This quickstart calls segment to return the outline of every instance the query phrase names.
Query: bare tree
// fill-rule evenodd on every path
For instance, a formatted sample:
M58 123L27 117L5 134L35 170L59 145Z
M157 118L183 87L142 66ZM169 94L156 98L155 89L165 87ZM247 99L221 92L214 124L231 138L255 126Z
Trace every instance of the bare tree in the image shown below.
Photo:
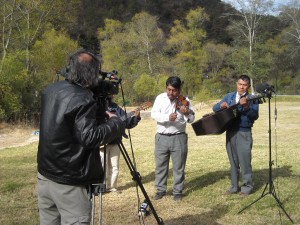
M30 60L30 48L33 44L42 28L42 25L46 24L46 19L48 15L53 9L53 0L49 1L43 0L24 0L19 2L16 6L17 13L18 17L16 21L16 28L19 33L22 45L22 49L26 50L26 69L29 70Z
M283 31L285 38L286 36L285 41L292 45L293 46L292 50L292 55L295 55L299 53L300 47L300 0L290 0L285 6L281 6L280 9L281 12L279 16L281 20L286 22L289 26L284 30Z
M132 20L128 27L128 33L129 37L128 42L129 40L134 48L135 49L131 49L131 53L140 56L146 60L149 72L152 76L154 64L153 60L154 56L161 53L162 48L165 38L162 31L158 26L158 18L149 14L145 12L140 13L135 15Z
M238 10L226 16L231 16L232 19L230 29L238 35L241 39L243 41L248 44L250 71L247 72L252 76L253 76L251 69L254 65L253 54L254 48L256 41L257 35L257 31L261 21L262 17L272 12L272 7L275 0L230 0L226 2L228 2ZM252 84L252 92L254 92ZM251 85L253 82L251 78Z
M11 1L4 0L3 2L2 0L1 12L1 16L2 20L1 23L2 27L1 32L2 42L1 47L2 55L0 65L0 74L2 73L3 65L7 54L7 50L9 46L11 40L12 30L13 30L14 14L16 2L15 0Z

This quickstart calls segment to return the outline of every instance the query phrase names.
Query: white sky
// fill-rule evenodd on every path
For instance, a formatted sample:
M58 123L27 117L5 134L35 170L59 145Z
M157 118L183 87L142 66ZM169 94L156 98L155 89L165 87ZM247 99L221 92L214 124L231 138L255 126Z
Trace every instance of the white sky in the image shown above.
M286 0L274 0L274 5L284 5L289 1Z
M280 6L288 4L291 0L273 0L274 4L273 7L276 11L276 8L280 7ZM232 3L232 0L222 0L223 2L227 2L227 3L231 1ZM271 12L271 14L276 14L276 12Z
M272 0L274 1L274 5L276 6L279 5L277 6L282 5L283 5L289 2L289 0ZM227 0L223 0L221 1L228 2L228 0Z

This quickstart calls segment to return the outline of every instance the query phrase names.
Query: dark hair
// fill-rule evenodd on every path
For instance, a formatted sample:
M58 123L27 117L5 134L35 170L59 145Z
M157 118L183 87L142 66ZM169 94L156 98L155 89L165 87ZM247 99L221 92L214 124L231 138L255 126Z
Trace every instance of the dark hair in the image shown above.
M85 88L92 88L97 86L98 85L99 77L99 72L101 68L101 66L100 61L96 55L83 49L78 49L75 53L71 55L69 59L67 79L69 82L78 84ZM92 58L85 58L84 56L86 54L88 55Z
M171 86L177 89L181 89L182 82L179 77L175 76L173 76L169 77L166 81L166 87L170 85Z
M241 75L240 75L238 79L239 81L240 79L246 82L250 85L250 77L247 75L243 75L245 74Z

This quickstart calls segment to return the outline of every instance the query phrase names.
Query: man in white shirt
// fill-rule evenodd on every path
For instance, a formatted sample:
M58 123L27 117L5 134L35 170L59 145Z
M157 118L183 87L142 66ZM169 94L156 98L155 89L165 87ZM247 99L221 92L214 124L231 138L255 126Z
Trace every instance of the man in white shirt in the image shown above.
M155 185L157 192L153 199L157 200L166 195L169 164L171 156L173 168L173 198L176 202L182 200L182 195L184 184L185 174L184 174L187 155L187 145L188 137L186 133L186 122L191 123L194 121L195 117L192 106L189 100L181 95L180 94L182 84L183 84L178 76L172 76L167 79L166 84L166 92L162 93L156 97L151 113L151 117L157 121L157 133L155 137L155 160L156 164L155 173Z

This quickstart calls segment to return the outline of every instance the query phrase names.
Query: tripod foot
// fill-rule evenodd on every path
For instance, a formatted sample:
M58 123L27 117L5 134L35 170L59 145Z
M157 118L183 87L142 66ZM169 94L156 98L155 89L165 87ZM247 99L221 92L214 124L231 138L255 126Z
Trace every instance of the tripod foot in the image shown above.
M282 203L280 201L274 193L273 192L271 193L277 203L277 204L282 210L292 223L294 223L290 216L288 214L283 207Z
M265 193L263 192L261 196L250 204L242 209L243 210L241 210L237 213L239 214L244 211L244 210L248 208L255 203L267 195L270 194L273 196L277 204L283 211L288 218L292 223L294 223L290 216L288 214L283 207L282 204L276 196L277 195L273 192L269 192Z

